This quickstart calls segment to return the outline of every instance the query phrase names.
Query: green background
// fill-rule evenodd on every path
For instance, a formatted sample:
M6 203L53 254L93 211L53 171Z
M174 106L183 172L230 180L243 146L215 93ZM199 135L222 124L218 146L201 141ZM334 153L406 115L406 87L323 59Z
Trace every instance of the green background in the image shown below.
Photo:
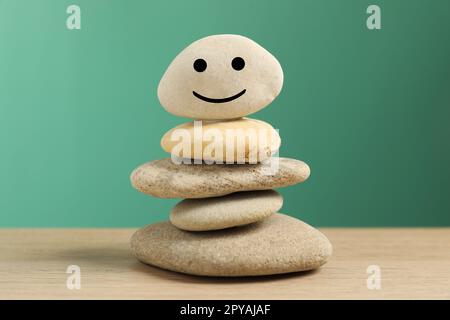
M285 72L285 83L282 93L272 105L252 116L269 122L278 129L283 140L280 155L304 160L313 168L310 181L280 190L286 199L283 211L318 226L450 226L450 0L348 1L319 0L301 1L244 1L185 1L108 1L0 0L0 226L7 227L98 227L121 227L138 226L167 218L169 210L178 201L152 198L139 193L130 186L129 175L133 168L146 161L167 156L160 148L159 139L168 129L186 120L167 113L159 104L156 94L157 84L165 69L177 53L194 40L210 34L233 33L246 35L264 46L278 58ZM373 31L366 29L366 9L369 4L378 4L382 11L382 29ZM66 9L69 4L80 5L82 13L82 30L66 29Z

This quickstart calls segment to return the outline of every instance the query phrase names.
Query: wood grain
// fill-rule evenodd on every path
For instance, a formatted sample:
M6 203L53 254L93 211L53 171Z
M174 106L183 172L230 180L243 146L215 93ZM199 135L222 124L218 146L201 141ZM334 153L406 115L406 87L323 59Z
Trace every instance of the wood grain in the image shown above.
M0 229L0 299L204 299L418 299L450 299L450 228L410 229L332 229L320 229L328 236L334 247L332 260L318 271L269 277L223 279L190 276L167 271L141 264L131 256L128 244L129 239L134 230L128 229ZM81 290L69 290L66 286L67 275L66 270L69 265L78 265L81 269ZM366 270L369 265L378 265L381 269L381 290L369 290L366 284L367 276Z

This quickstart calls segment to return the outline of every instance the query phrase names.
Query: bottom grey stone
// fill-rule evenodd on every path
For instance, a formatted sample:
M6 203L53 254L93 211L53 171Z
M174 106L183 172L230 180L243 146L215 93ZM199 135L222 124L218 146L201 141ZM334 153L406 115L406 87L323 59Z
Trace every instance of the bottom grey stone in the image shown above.
M138 230L131 239L131 245L134 255L142 262L169 270L195 275L212 276L249 276L279 274L316 269L325 263L332 254L332 246L326 237L316 229L297 219L286 215L277 213L261 221L244 226L215 231L193 232L180 230L168 222L152 224Z

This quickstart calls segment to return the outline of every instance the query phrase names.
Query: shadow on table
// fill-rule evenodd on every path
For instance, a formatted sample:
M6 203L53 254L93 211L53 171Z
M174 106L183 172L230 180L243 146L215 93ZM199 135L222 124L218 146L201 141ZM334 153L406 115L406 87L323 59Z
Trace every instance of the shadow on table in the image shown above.
M68 263L86 265L100 269L113 269L122 272L135 272L148 274L151 277L156 277L166 281L201 284L202 283L208 284L215 283L244 283L261 282L302 277L307 277L317 272L316 270L285 274L265 276L227 277L194 276L172 271L166 270L139 262L131 253L130 249L126 247L113 248L104 246L106 247L73 248L67 249L59 249L40 256L40 259L45 259L49 260L58 259L67 259Z
M160 278L164 280L177 282L202 284L203 283L208 284L215 283L219 283L223 284L228 283L232 284L237 283L241 284L243 283L266 282L284 279L289 279L293 278L306 277L310 276L317 272L317 270L275 275L263 276L252 276L230 277L199 276L185 274L166 270L136 261L136 262L133 266L133 271L146 273L152 276Z

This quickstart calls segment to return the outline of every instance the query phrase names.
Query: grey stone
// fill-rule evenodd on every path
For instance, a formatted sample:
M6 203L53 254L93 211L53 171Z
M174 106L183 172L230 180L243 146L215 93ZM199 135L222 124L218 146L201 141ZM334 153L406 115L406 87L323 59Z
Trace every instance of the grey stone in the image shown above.
M170 216L170 220L172 224L181 229L191 231L202 231L223 229L236 226L247 224L261 220L278 211L282 207L283 199L279 193L273 190L267 190L263 191L252 191L235 193L220 197L214 197L202 199L185 199L178 203L173 209Z
M277 213L261 221L244 226L216 231L194 232L180 230L168 222L156 223L138 230L131 239L131 245L134 255L142 262L169 270L195 275L214 276L249 276L279 274L309 270L318 268L328 260L332 253L332 246L326 237L316 229L297 219L286 215Z
M135 169L131 175L131 183L137 190L146 194L161 198L196 198L215 197L241 191L266 190L289 186L305 181L310 176L310 170L307 164L299 160L284 158L271 158L263 163L251 164L176 164L169 158L146 163ZM270 173L270 168L278 168Z

